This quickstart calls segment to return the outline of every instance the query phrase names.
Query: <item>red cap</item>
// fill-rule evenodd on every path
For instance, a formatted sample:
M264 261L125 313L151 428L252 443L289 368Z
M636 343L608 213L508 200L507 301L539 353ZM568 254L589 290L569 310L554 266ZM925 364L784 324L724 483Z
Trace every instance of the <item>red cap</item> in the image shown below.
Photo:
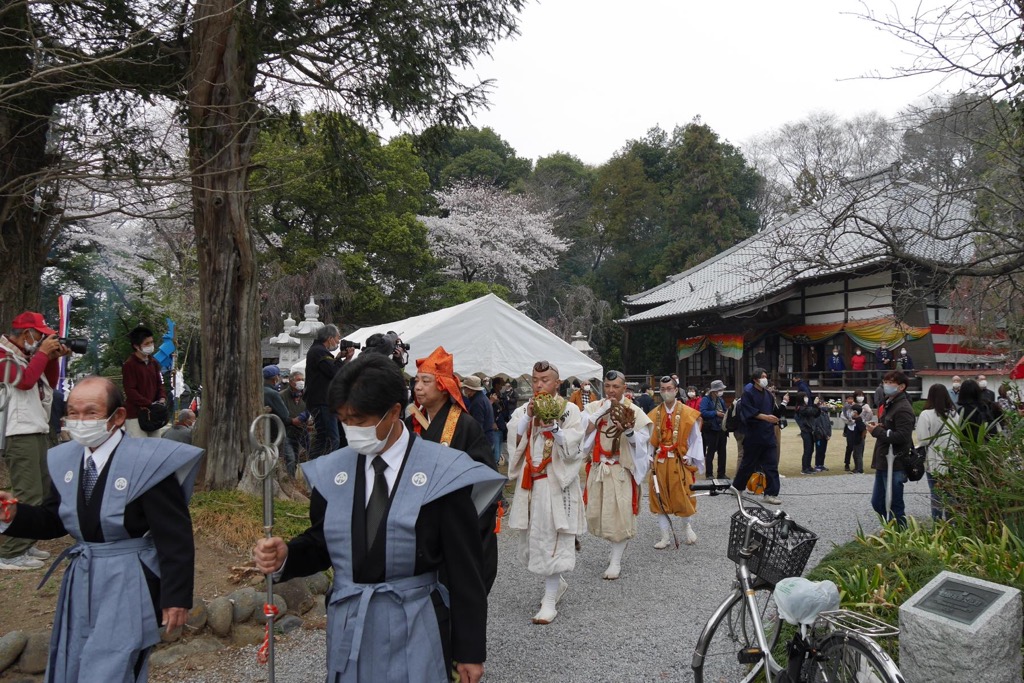
M27 311L16 316L11 326L12 330L33 329L41 333L48 335L53 335L57 332L46 325L42 314L34 312Z

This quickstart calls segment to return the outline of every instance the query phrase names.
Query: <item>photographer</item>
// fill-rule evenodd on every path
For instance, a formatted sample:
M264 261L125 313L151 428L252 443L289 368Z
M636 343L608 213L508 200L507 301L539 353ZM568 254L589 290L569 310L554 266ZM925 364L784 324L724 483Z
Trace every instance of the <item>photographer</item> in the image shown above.
M4 359L3 366L3 380L14 381L14 364L23 372L20 381L12 386L11 397L6 409L6 446L4 457L11 480L11 493L21 502L38 505L51 487L46 462L51 406L59 372L59 358L70 353L70 349L60 343L54 330L47 327L41 313L25 312L18 315L12 323L12 331L0 337L0 358ZM0 546L0 570L25 570L41 568L49 554L34 547L34 541L17 538L6 538Z
M341 336L337 327L331 323L318 330L313 343L306 355L306 374L305 395L306 405L315 422L315 435L307 456L311 460L347 445L336 416L328 407L327 400L328 387L340 368L354 355L355 345L346 341L347 347L336 359L334 355L341 347Z
M126 400L125 405L127 417L125 428L129 436L138 438L159 437L167 420L166 397L160 366L152 357L155 352L154 334L149 328L138 326L128 334L133 351L132 355L127 358L122 367L122 380ZM144 410L154 424L140 425L140 414ZM158 406L162 406L163 423L159 424Z

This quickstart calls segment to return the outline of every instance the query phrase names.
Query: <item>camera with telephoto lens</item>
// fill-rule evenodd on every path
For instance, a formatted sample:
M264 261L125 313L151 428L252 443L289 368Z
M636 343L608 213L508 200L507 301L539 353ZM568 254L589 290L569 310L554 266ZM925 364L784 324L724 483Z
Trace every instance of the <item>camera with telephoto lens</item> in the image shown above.
M86 338L72 338L62 337L58 339L59 343L69 348L73 354L84 354L88 352L89 340Z
M339 345L339 349L345 349L350 348L358 350L362 347L360 343L344 339L341 339Z
M386 333L376 333L367 338L365 343L365 347L366 352L378 353L390 357L400 367L404 368L408 361L408 353L411 348L411 346L403 342L396 332L390 331Z

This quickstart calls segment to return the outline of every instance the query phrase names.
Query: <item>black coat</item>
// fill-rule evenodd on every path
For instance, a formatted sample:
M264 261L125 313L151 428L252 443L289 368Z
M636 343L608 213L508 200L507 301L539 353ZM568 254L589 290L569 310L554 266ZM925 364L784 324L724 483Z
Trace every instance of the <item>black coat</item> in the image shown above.
M470 414L463 412L459 417L449 446L467 453L475 461L496 469L493 459L493 446L485 437L478 423ZM483 575L486 588L489 592L496 578L498 559L497 539L494 531L497 517L497 504L487 508L481 516L479 525L483 554ZM420 436L426 440L440 444L448 414L453 404L450 401L440 409L426 429L422 429ZM415 417L406 417L406 425L410 430L416 432L413 424Z
M305 400L308 407L326 405L328 388L332 380L344 363L343 358L335 359L332 353L328 351L322 342L314 342L308 350L306 358L305 381Z
M907 454L913 445L913 437L916 419L910 399L905 392L901 392L885 401L879 409L882 415L878 424L870 433L876 438L871 465L875 470L886 470L888 467L887 454L891 445L896 456ZM894 471L901 471L902 467L898 458L893 465Z

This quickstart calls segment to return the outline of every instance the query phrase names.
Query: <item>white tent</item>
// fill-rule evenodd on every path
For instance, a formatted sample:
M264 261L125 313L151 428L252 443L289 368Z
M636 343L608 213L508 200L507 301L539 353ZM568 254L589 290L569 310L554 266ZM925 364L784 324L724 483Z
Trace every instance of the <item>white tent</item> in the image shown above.
M362 344L373 334L394 331L411 347L409 364L405 372L415 374L415 359L427 356L439 345L453 355L455 371L461 375L476 374L490 377L500 375L511 377L529 376L536 361L545 360L558 367L561 378L601 378L603 373L600 365L495 295L489 294L478 299L430 313L376 326L362 328L344 338Z

